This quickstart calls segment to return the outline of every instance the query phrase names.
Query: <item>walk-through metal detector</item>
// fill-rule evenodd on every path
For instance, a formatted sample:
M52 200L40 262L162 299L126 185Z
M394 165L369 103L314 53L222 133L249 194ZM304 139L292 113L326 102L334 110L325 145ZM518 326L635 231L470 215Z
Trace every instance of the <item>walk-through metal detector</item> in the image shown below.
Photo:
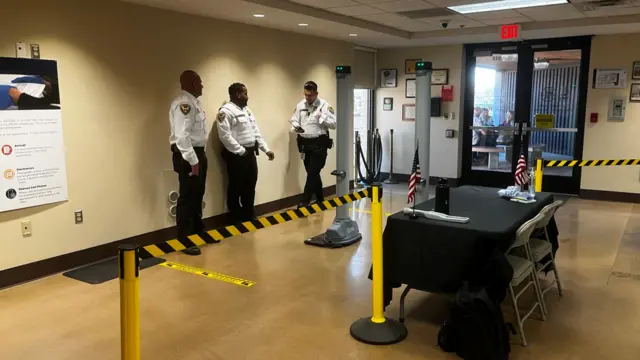
M353 90L350 81L351 67L340 65L336 67L337 87L337 112L336 117L337 121L336 138L336 164L337 168L331 174L336 176L336 182L337 196L343 196L349 194L349 190L348 170L350 166L350 152L352 135L350 131L350 120L352 117L352 104ZM336 208L336 216L333 223L325 233L306 240L305 243L309 245L332 248L344 247L361 240L362 235L359 231L358 224L350 218L348 207L344 206L340 206Z
M418 148L418 152L420 167L421 178L425 180L425 188L428 188L430 174L429 170L430 142L431 103L431 84L432 62L418 61L415 66L416 76L416 110L415 133L415 144ZM427 200L428 192L421 196L423 201ZM417 185L416 190L420 190L423 188Z

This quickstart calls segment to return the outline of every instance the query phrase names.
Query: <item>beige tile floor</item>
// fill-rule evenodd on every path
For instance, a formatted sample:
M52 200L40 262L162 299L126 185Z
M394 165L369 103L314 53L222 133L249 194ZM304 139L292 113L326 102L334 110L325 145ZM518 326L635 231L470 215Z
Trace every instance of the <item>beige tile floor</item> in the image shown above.
M199 258L172 253L170 260L255 281L255 287L246 288L157 266L141 272L141 323L142 359L236 360L241 359L455 359L435 346L437 330L446 316L447 300L427 293L413 292L408 297L407 325L410 336L401 343L383 348L359 343L349 336L351 321L370 313L371 282L366 277L370 264L368 200L352 206L351 213L360 225L365 240L348 248L332 250L309 247L302 244L303 239L323 232L334 219L332 211L225 241L205 249ZM636 360L640 358L640 206L572 199L557 214L561 245L557 260L566 295L560 299L553 290L546 297L550 313L547 321L529 320L524 324L530 347L520 348L517 337L512 338L512 359L585 360L595 359ZM119 301L117 280L94 286L57 275L0 292L0 359L16 360L119 359ZM385 192L384 209L390 212L405 207L406 188L400 187ZM387 309L388 316L397 317L398 307L396 302ZM506 317L511 317L509 306L505 306Z

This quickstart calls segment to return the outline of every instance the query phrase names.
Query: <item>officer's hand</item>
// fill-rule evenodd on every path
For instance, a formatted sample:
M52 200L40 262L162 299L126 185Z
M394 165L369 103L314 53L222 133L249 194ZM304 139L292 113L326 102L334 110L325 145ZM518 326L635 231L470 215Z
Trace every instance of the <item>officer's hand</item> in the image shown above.
M192 170L189 174L189 176L198 176L199 174L199 162L198 164L192 165L191 168Z
M303 133L305 132L303 128L299 126L295 128L296 133Z
M271 151L270 151L266 153L267 157L268 155L269 161L273 161L275 157L275 154Z

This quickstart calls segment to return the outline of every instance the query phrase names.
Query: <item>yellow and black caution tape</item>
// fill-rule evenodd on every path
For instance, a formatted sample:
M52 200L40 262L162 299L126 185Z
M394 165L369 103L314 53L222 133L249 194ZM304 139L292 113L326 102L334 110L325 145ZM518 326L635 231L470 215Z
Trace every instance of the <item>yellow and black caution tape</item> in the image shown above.
M545 167L586 167L609 166L632 166L640 164L640 159L622 159L618 160L557 160L545 161L544 164Z
M256 282L239 278L210 271L186 265L168 261L159 264L162 266L173 269L196 275L198 275L212 279L221 281L245 287L250 287L256 284Z
M139 249L139 258L144 259L161 256L196 246L200 246L236 236L279 224L305 217L328 210L368 197L368 190L364 189L344 196L338 197L319 203L297 209L285 211L281 213L258 218L257 220L249 221L234 225L231 225L208 231L205 234L210 236L191 235L187 238L175 239L160 243L146 246Z

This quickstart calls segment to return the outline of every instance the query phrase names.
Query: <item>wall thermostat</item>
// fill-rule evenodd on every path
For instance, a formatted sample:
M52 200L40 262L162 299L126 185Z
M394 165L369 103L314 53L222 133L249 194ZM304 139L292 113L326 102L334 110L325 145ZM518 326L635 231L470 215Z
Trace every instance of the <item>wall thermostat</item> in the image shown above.
M624 121L626 105L626 97L615 97L610 100L609 105L608 116L608 120L613 121Z

